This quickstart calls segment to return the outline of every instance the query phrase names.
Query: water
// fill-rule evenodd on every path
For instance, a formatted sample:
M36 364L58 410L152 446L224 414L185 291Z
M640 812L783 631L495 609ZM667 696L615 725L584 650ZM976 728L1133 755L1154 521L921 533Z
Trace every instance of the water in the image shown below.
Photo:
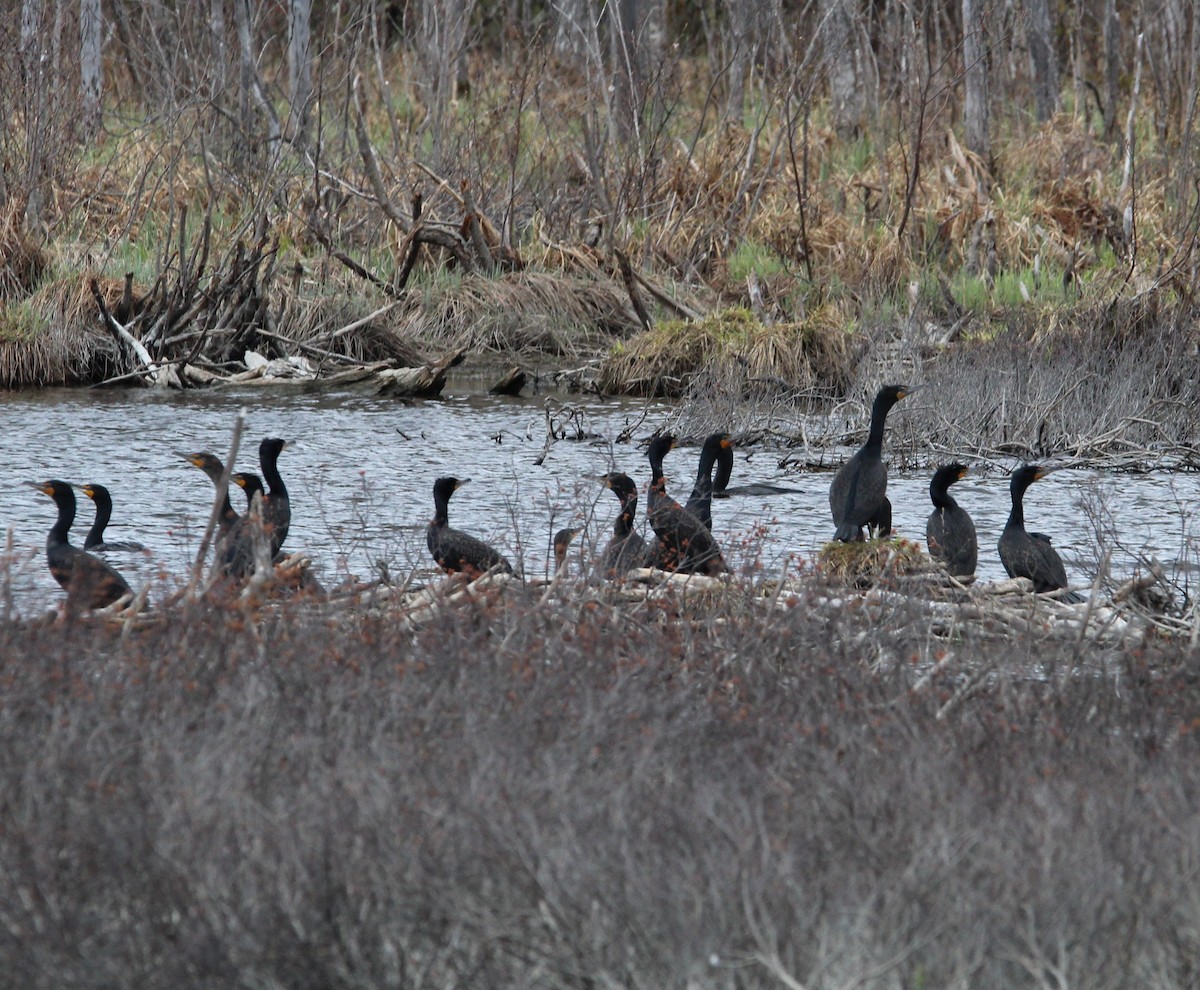
M0 525L12 532L16 554L14 592L23 611L53 607L63 596L45 568L42 545L55 514L52 501L25 484L50 478L107 484L116 504L107 538L142 541L154 554L109 556L135 586L150 581L161 591L184 582L211 507L211 482L173 452L209 449L224 458L238 410L246 410L247 427L237 468L257 471L257 440L270 434L294 440L279 460L292 497L293 519L286 549L310 551L322 580L331 585L351 576L361 579L431 575L423 530L432 512L431 483L445 473L474 479L450 503L451 524L489 540L534 578L546 574L551 533L566 525L586 525L571 560L604 545L617 510L616 498L582 476L622 469L644 485L649 473L640 441L670 419L670 405L575 396L512 398L487 396L472 381L452 381L444 399L407 404L352 391L327 392L272 388L195 392L56 390L0 394L0 413L6 426L4 463L0 473ZM1113 561L1119 575L1136 552L1155 554L1168 565L1185 558L1200 480L1196 475L1115 475L1065 469L1032 486L1026 498L1027 527L1052 534L1074 586L1090 584L1096 558L1094 534L1079 505L1086 496L1114 514L1119 542ZM732 484L767 480L801 489L796 493L715 501L714 531L735 568L756 563L774 572L788 555L811 557L832 534L827 498L830 471L781 474L770 451L739 452ZM952 491L974 518L980 536L980 579L1004 577L995 548L1009 509L1007 474L965 478ZM929 511L928 474L892 470L888 486L898 533L922 541ZM665 462L671 493L684 501L694 476L698 448L680 447ZM574 439L554 442L540 465L547 437L547 407ZM81 496L73 542L81 543L92 516L92 504ZM634 442L611 443L623 431L631 431Z

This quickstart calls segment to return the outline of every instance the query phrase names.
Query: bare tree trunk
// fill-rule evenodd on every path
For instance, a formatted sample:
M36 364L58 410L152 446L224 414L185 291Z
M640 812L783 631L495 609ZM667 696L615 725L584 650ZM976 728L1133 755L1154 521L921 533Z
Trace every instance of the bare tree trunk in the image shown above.
M431 138L435 157L441 154L445 119L451 103L457 96L463 59L465 55L467 30L476 0L424 0L421 6L420 35L420 47L427 98L426 103L427 113L426 128Z
M609 0L607 6L609 21L610 67L613 91L612 115L610 123L617 141L626 141L637 134L643 89L643 71L639 41L641 0Z
M42 185L45 174L47 129L46 122L47 91L48 85L42 31L42 0L23 0L20 27L20 42L23 73L23 107L25 114L26 167L23 184L26 197L25 212L27 225L31 228L39 227L41 220Z
M279 121L262 87L256 63L250 21L249 0L235 0L233 5L239 45L240 63L241 116L243 133L250 141L257 132L251 114L250 103L251 97L265 119L268 133L268 143L272 161L278 156L281 140L281 130Z
M1027 39L1035 98L1036 117L1040 123L1050 119L1057 109L1058 93L1058 68L1053 42L1053 28L1049 0L1028 0L1028 12Z
M1121 68L1120 51L1121 30L1115 0L1105 0L1103 26L1103 38L1105 62L1105 84L1103 112L1105 135L1110 138L1115 132L1117 105L1119 97L1119 85Z
M312 66L310 46L311 0L290 0L289 11L288 74L291 103L290 130L298 147L303 148L307 146L309 137L309 113L312 100Z
M226 46L226 23L224 9L224 0L211 0L210 5L209 27L211 42L211 59L210 66L211 94L215 96L223 92L228 84L228 58Z
M80 76L82 120L82 135L85 141L90 141L96 134L100 125L102 89L102 40L103 36L100 0L80 0Z
M989 115L989 87L986 38L984 31L984 4L977 0L961 0L963 32L963 53L965 77L965 85L963 111L964 139L969 150L986 162L990 161Z
M856 21L858 16L856 0L820 0L820 16L824 40L824 56L835 130L839 137L844 140L853 138L860 126L863 106L858 70Z

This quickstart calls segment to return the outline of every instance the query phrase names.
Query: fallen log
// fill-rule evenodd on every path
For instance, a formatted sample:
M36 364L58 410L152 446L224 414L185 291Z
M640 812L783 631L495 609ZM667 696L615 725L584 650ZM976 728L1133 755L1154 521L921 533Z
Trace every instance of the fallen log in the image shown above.
M430 398L438 396L445 386L449 369L461 363L466 353L466 348L460 348L435 364L412 368L389 369L380 372L377 377L380 383L375 393L381 396L401 398Z

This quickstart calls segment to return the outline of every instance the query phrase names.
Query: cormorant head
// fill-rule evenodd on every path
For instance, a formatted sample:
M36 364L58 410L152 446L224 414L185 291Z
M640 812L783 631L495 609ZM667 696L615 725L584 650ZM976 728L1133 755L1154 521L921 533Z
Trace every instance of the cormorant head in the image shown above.
M288 441L281 438L265 438L260 442L259 451L260 462L266 459L275 458L288 446Z
M221 462L214 454L207 452L198 452L188 453L176 451L176 453L194 466L199 468L215 481L219 478L223 470Z
M98 484L89 483L77 487L86 497L92 500L107 500L111 501L111 497L106 487Z
M611 490L621 498L631 492L636 494L636 485L629 476L621 472L610 472L597 479L604 487Z
M899 384L889 384L881 387L876 396L875 404L883 404L887 409L924 386L914 386Z
M1053 469L1042 465L1034 464L1026 464L1015 470L1011 478L1010 491L1014 494L1023 493L1031 484L1047 476Z
M939 466L934 474L931 487L944 490L966 476L969 469L961 463L952 463Z
M236 472L230 475L230 480L241 488L246 491L247 497L252 499L255 493L259 493L264 491L264 486L262 480L257 474L241 472Z
M439 499L444 499L448 500L453 493L459 488L470 481L470 479L460 479L452 477L443 477L437 479L434 484L433 489L435 501Z
M56 503L66 501L74 506L75 500L71 485L65 481L57 480L48 480L40 483L28 483L34 488L54 499Z
M660 461L675 446L676 440L673 434L665 433L654 438L649 445L646 453L652 464L656 458Z

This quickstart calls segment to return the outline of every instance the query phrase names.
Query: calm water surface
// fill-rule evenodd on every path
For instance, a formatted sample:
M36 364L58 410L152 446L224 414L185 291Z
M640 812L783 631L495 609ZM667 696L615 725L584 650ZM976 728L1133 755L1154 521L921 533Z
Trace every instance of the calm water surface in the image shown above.
M153 555L109 555L135 586L148 581L171 588L184 579L211 508L212 488L207 478L173 452L207 449L225 457L237 411L245 409L248 424L237 468L257 471L257 440L272 434L293 441L279 461L292 498L293 518L287 549L308 549L327 585L351 575L369 580L385 569L393 577L431 574L424 538L434 478L447 473L474 479L451 501L451 523L493 542L534 577L545 574L550 535L564 525L585 525L588 531L572 560L606 541L617 507L615 496L581 477L616 468L645 484L649 472L640 441L669 420L670 406L584 397L499 398L483 395L473 382L450 382L445 399L407 404L353 392L303 392L275 389L157 394L149 391L50 390L0 394L5 431L0 483L0 523L12 536L16 556L14 593L22 612L52 607L62 598L44 565L44 537L54 518L53 502L25 484L50 478L107 484L116 503L108 538L138 540L153 550ZM1151 552L1167 563L1186 559L1200 478L1194 475L1118 475L1064 469L1032 487L1026 501L1027 526L1053 535L1075 586L1091 582L1096 544L1080 506L1085 498L1113 514L1119 542L1114 565L1118 573L1133 552ZM794 494L726 499L714 503L714 530L734 565L779 568L788 555L811 556L832 533L827 498L830 472L781 474L770 451L739 452L733 484L767 480L801 489ZM974 518L980 534L980 578L1004 577L994 548L1009 508L1007 476L995 473L959 482L953 491ZM898 532L922 540L929 510L928 473L908 474L892 469L888 486ZM671 492L683 500L691 486L698 450L681 446L666 459ZM542 463L548 406L572 436L580 429L588 438L555 442ZM73 540L80 544L93 512L82 495ZM609 441L630 428L634 442L614 444ZM560 411L567 402L577 416Z

